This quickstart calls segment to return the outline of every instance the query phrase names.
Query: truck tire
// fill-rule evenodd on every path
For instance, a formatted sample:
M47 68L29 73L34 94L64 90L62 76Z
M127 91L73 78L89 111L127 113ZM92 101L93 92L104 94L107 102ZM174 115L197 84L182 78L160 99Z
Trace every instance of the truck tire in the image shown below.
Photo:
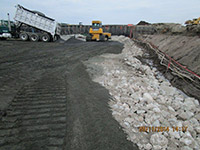
M92 36L91 35L87 35L86 38L87 43L88 41L92 41Z
M105 41L108 41L109 40L108 36L105 36Z
M41 39L43 42L49 42L51 38L50 37L48 34L42 34Z
M30 40L34 42L37 42L39 39L39 35L37 34L31 34L30 36Z
M60 36L59 35L55 35L54 39L52 40L55 41L56 41L60 39Z
M100 35L100 40L98 40L102 42L105 41L105 35Z
M19 37L20 37L21 40L25 41L29 40L27 39L29 38L27 33L20 33Z

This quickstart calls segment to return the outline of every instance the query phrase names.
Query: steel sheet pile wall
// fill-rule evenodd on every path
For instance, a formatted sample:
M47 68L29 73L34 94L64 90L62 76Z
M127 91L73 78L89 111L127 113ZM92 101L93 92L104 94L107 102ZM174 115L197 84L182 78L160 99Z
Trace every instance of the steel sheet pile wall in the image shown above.
M109 32L113 35L123 35L131 37L136 37L138 33L139 34L153 34L157 31L151 26L143 25L134 26L120 25L103 25L103 28L104 32ZM65 35L72 34L88 34L89 32L90 25L63 25L61 34Z

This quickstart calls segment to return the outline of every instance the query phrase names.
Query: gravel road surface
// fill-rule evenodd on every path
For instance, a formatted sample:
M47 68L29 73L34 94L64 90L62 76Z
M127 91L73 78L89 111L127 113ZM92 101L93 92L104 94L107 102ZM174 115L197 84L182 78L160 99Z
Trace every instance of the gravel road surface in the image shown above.
M91 80L82 62L87 60L92 57L106 53L120 53L124 45L117 42L95 42L87 43L73 39L66 42L62 41L54 43L11 41L0 41L0 131L0 149L3 150L132 150L138 148L126 139L126 135L123 131L118 123L112 116L108 103L111 97L106 89Z

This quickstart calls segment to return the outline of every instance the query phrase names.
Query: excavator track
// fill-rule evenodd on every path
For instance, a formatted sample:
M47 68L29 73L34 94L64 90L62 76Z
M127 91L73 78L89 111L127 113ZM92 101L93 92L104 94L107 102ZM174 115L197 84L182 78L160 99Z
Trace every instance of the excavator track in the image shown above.
M62 149L64 142L66 126L66 90L62 78L54 77L46 77L39 80L30 85L24 87L16 96L14 100L11 104L7 112L6 116L2 118L0 125L0 144L1 150L18 150L45 149Z

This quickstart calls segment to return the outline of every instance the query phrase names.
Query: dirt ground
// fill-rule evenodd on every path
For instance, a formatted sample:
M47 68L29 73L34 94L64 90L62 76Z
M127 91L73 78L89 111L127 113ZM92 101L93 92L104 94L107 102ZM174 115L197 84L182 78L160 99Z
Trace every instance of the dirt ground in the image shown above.
M199 75L200 73L200 64L199 66L200 60L199 41L200 41L199 37L195 36L193 37L189 36L175 35L171 36L167 35L160 34L156 35L152 35L144 36L143 42L147 41L152 43L159 48L159 49L167 54L187 68ZM144 63L150 60L152 61L154 66L171 82L171 84L181 90L188 95L194 97L200 101L200 88L199 86L200 82L197 78L194 83L192 82L186 78L181 78L177 76L173 75L171 71L167 71L167 69L165 66L161 66L157 55L152 50L148 49L143 45L145 44L140 44L140 45L145 48L143 49L147 54L148 52L148 56L144 56L140 58L139 59Z
M171 35L157 34L159 35L149 35L144 38L144 41L147 41L152 43L157 46L158 46L159 49L166 53L179 62L189 69L193 71L198 74L200 74L200 38L197 36L192 36L174 35L169 36Z
M94 56L100 55L104 53L120 53L124 45L117 42L104 42L106 43L94 42L88 43L72 39L67 42L62 41L54 43L49 43L37 42L39 43L16 41L0 41L0 108L1 112L0 129L0 149L3 150L47 150L63 149L72 150L129 150L138 149L131 142L126 139L126 135L121 128L117 121L113 118L108 104L110 96L108 91L103 87L91 80L82 61L85 61Z

